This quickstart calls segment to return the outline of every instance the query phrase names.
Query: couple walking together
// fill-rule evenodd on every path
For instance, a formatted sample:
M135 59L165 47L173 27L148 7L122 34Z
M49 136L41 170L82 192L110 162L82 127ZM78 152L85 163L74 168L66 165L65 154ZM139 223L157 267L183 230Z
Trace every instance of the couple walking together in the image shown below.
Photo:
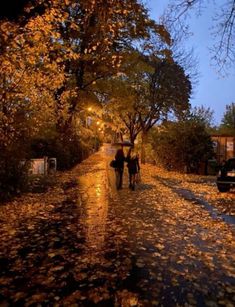
M138 155L137 154L133 152L132 148L130 148L128 152L126 158L124 154L123 148L119 148L121 149L118 149L115 156L116 166L115 166L117 190L122 188L123 176L124 166L124 162L127 162L127 166L129 174L129 187L133 190L135 189L136 177L140 170L139 159Z

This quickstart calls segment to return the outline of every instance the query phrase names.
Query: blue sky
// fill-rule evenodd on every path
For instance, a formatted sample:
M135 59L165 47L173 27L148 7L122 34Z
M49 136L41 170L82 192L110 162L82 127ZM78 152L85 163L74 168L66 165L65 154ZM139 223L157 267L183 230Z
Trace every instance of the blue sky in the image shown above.
M212 24L212 17L215 11L215 6L211 0L209 3L205 0L206 7L203 11L202 15L198 17L194 16L192 12L189 22L190 29L194 35L185 43L185 47L194 47L195 53L198 59L199 64L198 68L199 74L199 81L197 86L193 89L194 93L191 102L192 106L199 106L203 105L206 107L210 107L214 112L214 117L216 125L220 123L224 113L226 104L230 104L231 102L235 102L235 71L234 67L230 70L230 75L223 78L215 71L215 68L210 65L210 56L209 47L211 47L213 43L213 38L210 33ZM169 2L169 0L145 0L150 10L150 16L158 22L159 17ZM221 5L226 0L220 0Z

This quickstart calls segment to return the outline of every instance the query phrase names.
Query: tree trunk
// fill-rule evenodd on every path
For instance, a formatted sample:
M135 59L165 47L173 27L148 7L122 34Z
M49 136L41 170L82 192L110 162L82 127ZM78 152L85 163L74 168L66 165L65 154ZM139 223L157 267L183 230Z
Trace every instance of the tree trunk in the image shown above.
M133 133L131 134L130 132L130 141L133 145L134 147L134 143L136 139L136 135Z
M147 131L143 131L142 134L141 152L141 163L144 164L146 163L146 147L148 136L148 135Z

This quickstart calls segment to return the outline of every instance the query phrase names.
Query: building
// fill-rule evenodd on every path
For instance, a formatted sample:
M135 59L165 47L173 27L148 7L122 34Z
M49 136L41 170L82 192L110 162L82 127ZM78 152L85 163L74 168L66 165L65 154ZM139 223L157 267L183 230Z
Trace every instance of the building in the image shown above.
M212 141L213 141L214 149L216 157L217 163L220 164L225 160L226 160L232 157L235 157L235 136L223 135L211 135Z

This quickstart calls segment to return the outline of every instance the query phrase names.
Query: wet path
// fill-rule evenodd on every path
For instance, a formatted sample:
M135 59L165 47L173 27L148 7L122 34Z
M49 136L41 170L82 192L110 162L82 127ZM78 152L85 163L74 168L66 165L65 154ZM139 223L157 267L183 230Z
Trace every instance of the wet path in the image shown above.
M234 259L233 229L219 219L212 219L209 212L174 193L172 189L154 180L154 170L146 166L142 171L143 182L134 193L124 189L113 197L113 205L110 206L117 221L122 228L122 232L128 242L132 261L132 273L129 280L133 290L141 294L142 303L147 306L155 305L174 306L178 304L183 305L187 302L193 305L203 305L230 304L234 299Z
M123 190L115 191L113 171L108 165L113 153L110 148L104 147L102 152L95 154L62 179L60 186L30 203L27 198L20 208L17 204L0 208L1 230L0 265L1 270L0 283L0 306L7 306L191 306L233 306L235 301L234 279L235 275L234 245L233 241L234 229L219 219L212 219L209 212L173 192L171 188L154 179L154 169L147 166L142 168L142 182L135 191L130 191L125 177Z
M184 199L194 203L201 206L209 212L211 213L211 217L215 219L221 218L227 223L231 225L235 225L235 216L230 215L221 213L219 213L217 209L206 201L203 196L197 197L191 190L183 188L178 186L176 182L169 180L164 179L158 176L154 176L154 178L164 185L168 187L174 192L175 192Z

